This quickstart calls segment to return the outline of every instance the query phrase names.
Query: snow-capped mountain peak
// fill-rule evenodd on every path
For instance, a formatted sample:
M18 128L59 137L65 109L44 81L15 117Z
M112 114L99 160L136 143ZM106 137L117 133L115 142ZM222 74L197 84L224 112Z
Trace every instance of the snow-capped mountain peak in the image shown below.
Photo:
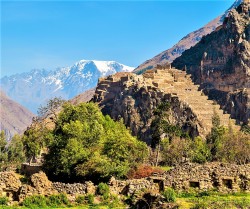
M113 74L117 72L130 72L134 70L134 68L122 64L114 61L83 60L81 60L70 67L57 68L57 69L50 71L42 69L43 70L36 69L31 71L27 73L18 74L7 77L7 76L1 78L1 87L7 94L10 97L21 104L29 109L33 112L36 113L38 107L42 104L47 100L51 98L56 96L60 96L66 99L70 99L75 96L85 91L95 87L97 83L99 78Z

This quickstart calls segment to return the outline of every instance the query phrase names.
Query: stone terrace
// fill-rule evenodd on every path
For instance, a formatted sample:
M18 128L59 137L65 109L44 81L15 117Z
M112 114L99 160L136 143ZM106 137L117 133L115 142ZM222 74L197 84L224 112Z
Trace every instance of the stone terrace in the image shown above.
M193 111L195 113L203 128L203 135L208 134L211 129L212 125L212 118L215 112L220 116L221 124L227 127L230 123L235 129L239 130L239 127L235 125L236 121L230 118L230 114L224 114L223 110L216 104L200 91L199 90L199 85L196 85L192 82L191 75L186 74L186 72L172 68L167 69L159 69L146 71L146 72L143 76L148 79L152 79L153 85L161 89L166 93L170 93L174 96L175 95L182 101L188 104Z

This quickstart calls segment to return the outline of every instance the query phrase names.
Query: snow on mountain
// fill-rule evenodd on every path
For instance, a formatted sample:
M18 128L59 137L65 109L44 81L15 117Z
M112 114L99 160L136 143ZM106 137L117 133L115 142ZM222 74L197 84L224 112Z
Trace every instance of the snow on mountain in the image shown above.
M23 73L1 78L0 86L6 93L10 97L30 110L34 113L36 113L38 107L43 104L49 99L56 96L60 96L65 99L70 99L79 94L85 91L95 87L100 77L104 77L113 74L117 72L130 72L134 70L134 68L119 63L114 61L81 60L70 67L58 68L56 70L50 71L42 69L35 69L29 72Z

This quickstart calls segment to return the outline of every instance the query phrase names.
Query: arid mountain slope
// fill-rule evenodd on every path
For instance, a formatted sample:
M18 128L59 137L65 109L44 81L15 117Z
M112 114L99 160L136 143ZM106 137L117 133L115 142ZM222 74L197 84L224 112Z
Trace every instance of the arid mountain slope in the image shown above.
M35 115L22 106L9 98L8 98L4 92L0 90L0 120L1 124L0 129L5 131L6 136L9 141L13 135L17 134L21 134L31 123L34 116Z
M217 100L232 116L240 121L247 122L250 116L250 111L249 107L250 102L249 98L250 86L250 20L249 15L250 3L242 3L237 9L233 9L225 19L223 25L219 27L212 33L202 38L198 44L190 49L185 51L182 56L173 61L172 65L179 69L186 68L188 73L192 74L193 81L200 85L204 90L209 93L210 97Z
M92 99L93 95L94 97L95 89L91 89L89 90L88 90L78 95L72 99L71 98L70 103L74 104L75 105L76 105L83 102L88 102Z
M236 7L240 4L242 0L236 0L234 4L222 15L213 20L203 27L189 34L182 39L175 45L171 48L167 50L162 52L151 59L148 60L143 63L137 67L134 71L136 73L140 74L146 70L148 69L152 69L154 67L158 64L164 64L168 62L172 63L171 62L178 57L186 50L190 48L196 44L200 41L202 37L213 32L216 28L222 24L224 19L228 14L228 13L231 9Z

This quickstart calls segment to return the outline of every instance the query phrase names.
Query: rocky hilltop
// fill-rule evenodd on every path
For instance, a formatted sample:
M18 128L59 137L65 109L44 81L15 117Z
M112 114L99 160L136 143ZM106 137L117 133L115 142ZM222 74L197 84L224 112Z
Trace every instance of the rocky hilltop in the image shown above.
M223 107L227 111L234 117L246 124L250 116L250 95L249 97L250 89L250 20L249 16L250 5L249 1L244 1L237 9L233 9L225 19L222 26L218 27L214 32L202 38L198 44L190 49L184 52L182 56L176 59L172 64L179 69L185 69L192 75L193 81L200 85L209 95L211 99L216 99Z
M4 92L0 90L0 118L1 124L0 131L4 130L6 135L7 139L8 140L16 134L21 134L31 123L34 116L32 113L22 106L9 98L8 98Z
M103 113L109 115L116 120L123 118L124 122L131 130L133 134L150 144L152 143L152 136L151 124L154 117L154 112L162 102L168 102L171 107L170 120L172 124L177 125L185 132L194 137L199 135L204 137L210 132L212 125L212 117L214 112L218 113L221 119L223 125L228 126L230 120L228 114L223 114L223 111L219 109L219 105L216 105L198 90L199 86L193 84L190 76L186 74L186 72L171 68L170 66L166 66L166 68L148 71L142 75L136 75L132 73L119 73L99 80L94 96L93 101L99 103ZM230 122L234 124L235 120Z
M171 62L182 54L185 50L189 49L195 45L200 41L202 37L209 34L215 30L218 26L222 25L224 19L232 9L238 6L239 6L242 1L243 0L236 0L232 6L222 15L216 18L207 24L203 27L195 31L190 33L184 37L175 45L171 48L162 52L154 57L146 61L137 67L134 71L134 72L139 74L145 71L146 70L154 68L158 64L164 64L168 62Z

